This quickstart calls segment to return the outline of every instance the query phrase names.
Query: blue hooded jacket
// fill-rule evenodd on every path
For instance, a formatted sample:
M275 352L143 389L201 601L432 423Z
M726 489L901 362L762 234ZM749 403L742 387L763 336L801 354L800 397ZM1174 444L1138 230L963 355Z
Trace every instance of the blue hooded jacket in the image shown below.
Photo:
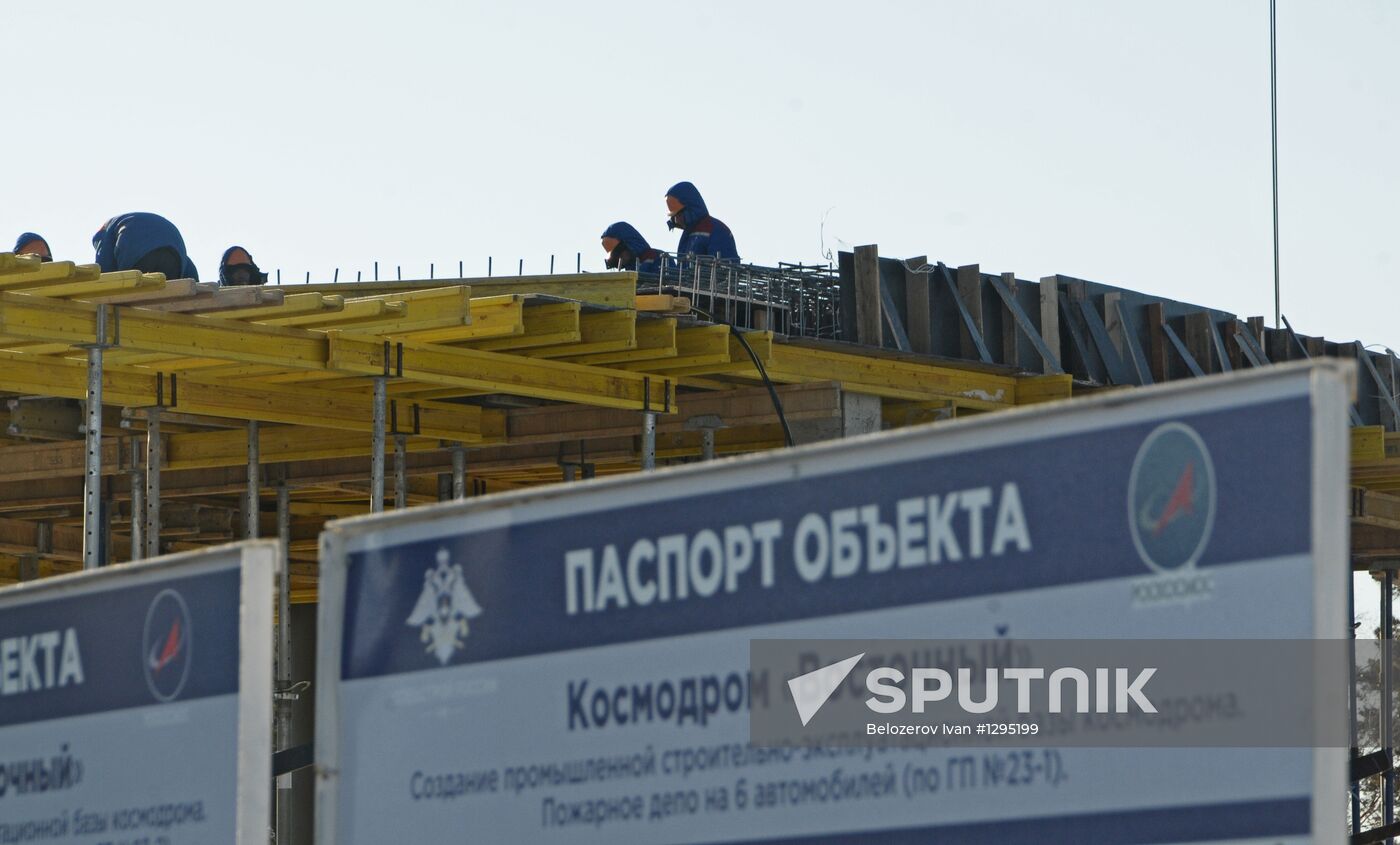
M179 256L183 266L182 277L198 280L197 270L188 257L183 239L178 230L170 221L158 215L144 212L136 212L116 216L107 221L92 238L96 253L96 262L104 272L134 269L137 262L152 250L167 247L174 249Z
M636 271L642 273L655 274L659 272L661 255L659 251L651 247L642 235L628 223L619 221L609 226L600 237L618 239L636 258Z
M678 254L708 255L723 259L738 261L739 257L733 234L727 225L710 215L702 197L697 188L691 182L679 182L667 191L665 195L676 199L683 207L681 214L683 231L677 250ZM668 228L676 228L676 223L668 219Z
M17 238L13 250L16 254L27 245L35 241L42 241L47 247L47 242L45 238L33 232L24 232Z

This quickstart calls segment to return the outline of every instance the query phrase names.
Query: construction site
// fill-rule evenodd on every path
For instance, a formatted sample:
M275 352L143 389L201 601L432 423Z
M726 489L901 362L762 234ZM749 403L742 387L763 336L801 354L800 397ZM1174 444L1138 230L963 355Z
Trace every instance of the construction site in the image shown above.
M248 538L281 536L288 541L290 602L315 602L317 538L326 519L782 447L1301 359L1335 357L1356 361L1360 388L1352 414L1353 556L1359 570L1400 551L1400 444L1396 357L1214 310L1060 275L1032 280L879 255L874 246L842 254L839 268L761 268L693 258L651 279L625 272L236 288L0 255L0 316L8 422L0 463L0 506L5 514L0 580L10 583Z
M0 253L0 389L6 397L7 427L0 450L0 584L15 584L257 538L279 538L285 559L277 587L277 772L310 774L314 619L297 608L318 602L320 535L330 520L808 444L1104 394L1130 396L1141 387L1319 357L1355 362L1356 388L1350 416L1350 557L1354 571L1374 570L1388 602L1400 549L1400 426L1395 355L1216 310L1066 276L1027 279L919 258L885 258L873 244L840 255L837 266L758 266L680 255L658 273L606 272L227 288L133 271L103 273L95 266ZM311 781L282 779L278 825L309 816ZM1393 796L1389 755L1362 748L1360 776L1380 776Z

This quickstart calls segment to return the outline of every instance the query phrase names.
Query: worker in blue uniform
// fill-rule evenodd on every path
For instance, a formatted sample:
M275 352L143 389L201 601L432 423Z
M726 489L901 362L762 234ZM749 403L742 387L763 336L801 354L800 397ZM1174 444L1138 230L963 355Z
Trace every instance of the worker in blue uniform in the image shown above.
M668 190L665 198L669 214L668 229L682 229L682 234L676 253L712 256L716 258L737 261L739 257L733 234L727 225L711 216L698 189L691 182L679 182Z
M136 212L116 216L107 221L93 237L97 263L103 272L126 270L139 270L144 273L162 273L169 279L186 278L198 280L197 270L188 257L183 239L177 228L165 218L152 213Z
M224 286L260 286L267 282L267 273L261 271L245 248L236 245L228 248L222 255L219 270L219 285Z
M39 257L42 262L52 262L52 255L49 246L44 238L34 232L24 232L17 239L13 251L16 255L34 255Z
M609 269L634 270L643 273L655 274L659 272L662 257L659 251L651 247L642 235L632 226L625 222L617 222L606 228L601 237L602 246L608 254L606 265Z

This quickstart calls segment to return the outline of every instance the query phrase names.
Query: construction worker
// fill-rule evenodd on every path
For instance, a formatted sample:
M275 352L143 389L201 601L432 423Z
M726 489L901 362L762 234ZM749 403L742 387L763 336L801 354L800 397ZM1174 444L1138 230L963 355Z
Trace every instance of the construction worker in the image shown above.
M126 270L138 270L144 273L162 273L169 279L186 278L198 280L197 270L188 257L183 239L177 228L168 220L158 215L144 212L122 214L109 219L93 237L97 263L103 272Z
M39 235L31 232L25 232L19 236L12 251L18 255L34 255L39 256L42 262L52 262L51 250L45 239Z
M676 252L681 255L693 254L712 256L716 258L737 261L739 256L733 235L729 227L719 220L710 216L704 201L696 187L691 182L680 182L670 188L665 197L669 215L667 223L669 229L682 228L682 235Z
M222 254L219 270L219 284L223 286L260 286L267 282L267 274L260 270L247 250L240 246L231 246Z
M608 227L601 236L601 242L604 249L608 254L606 265L609 269L634 270L641 273L655 274L659 272L662 257L659 251L651 247L640 233L632 226L625 222L616 222Z

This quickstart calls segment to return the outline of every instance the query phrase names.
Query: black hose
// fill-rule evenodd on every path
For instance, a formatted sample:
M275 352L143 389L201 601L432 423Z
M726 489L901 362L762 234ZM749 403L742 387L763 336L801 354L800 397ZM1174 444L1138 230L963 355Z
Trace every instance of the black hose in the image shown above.
M796 445L775 386L762 363L743 334L733 324L715 318L700 309L692 307L692 311L707 320L728 327L732 335L736 338L746 351L767 388L772 404L780 422L783 432L786 446L791 447Z
M768 375L763 365L743 334L734 325L729 325L730 332L740 343L749 355L761 377L769 393L773 405L780 422L783 432L786 445L791 448L796 445L785 415L782 405L774 384Z

